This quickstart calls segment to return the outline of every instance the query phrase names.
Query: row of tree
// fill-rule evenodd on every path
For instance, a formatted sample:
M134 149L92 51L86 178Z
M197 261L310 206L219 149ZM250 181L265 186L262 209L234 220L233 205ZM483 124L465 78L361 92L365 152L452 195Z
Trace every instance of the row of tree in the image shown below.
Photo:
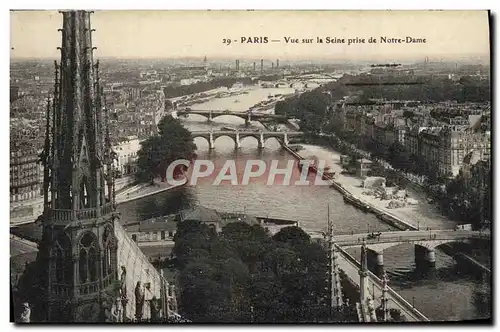
M490 81L486 79L482 79L470 76L465 76L457 81L444 77L439 77L425 76L419 77L409 76L385 76L359 75L354 78L350 77L340 81L340 83L356 85L363 93L364 99L378 99L383 98L389 100L417 100L423 102L429 103L453 100L460 102L486 102L491 100L490 87Z
M311 242L310 237L298 227L288 227L271 237L267 231L258 225L251 226L244 223L231 223L226 225L218 235L213 228L198 221L185 221L178 224L173 253L175 258L173 264L179 272L181 314L195 322L317 322L355 320L355 317L347 317L341 313L332 316L329 310L327 295L327 256L325 250L319 245Z
M471 223L475 229L479 229L485 227L490 227L489 223L492 219L492 203L491 199L492 187L491 167L486 161L481 161L471 167L469 180L462 172L456 177L450 180L441 181L441 185L430 187L434 196L439 204L441 210L451 218L467 223Z

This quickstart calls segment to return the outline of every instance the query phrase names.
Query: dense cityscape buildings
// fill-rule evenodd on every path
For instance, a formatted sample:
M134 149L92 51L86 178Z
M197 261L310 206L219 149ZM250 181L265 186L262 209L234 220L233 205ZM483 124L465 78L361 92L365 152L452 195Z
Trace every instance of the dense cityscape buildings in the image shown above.
M11 62L10 117L11 277L18 322L31 322L260 322L415 322L441 320L491 319L491 256L487 249L491 244L491 113L489 65L428 60L384 64L325 61L295 62L284 59L255 57L220 60L205 55L185 60L95 60L89 11L63 11L61 58L56 61L30 60ZM219 166L232 157L238 164L257 158L267 162L296 160L299 172L303 173L302 160L314 160L305 170L327 182L328 186L303 188L265 185L257 181L248 186L187 185L192 170L188 167L179 172L184 181L174 185L164 180L168 164L177 159L207 159ZM448 299L433 296L437 284ZM456 296L467 297L467 304L455 304ZM459 307L459 312L442 309L447 305ZM329 164L324 169L316 163L321 158ZM433 284L429 291L420 280Z
M345 130L361 135L361 139L367 141L373 141L377 149L384 150L396 143L402 145L412 154L421 158L425 163L425 167L429 170L438 170L441 175L451 174L455 176L459 173L465 156L473 150L480 154L481 159L488 159L490 154L491 130L486 130L484 126L491 111L488 104L467 103L459 106L446 102L424 107L405 106L395 108L389 105L379 106L345 106L341 112L338 121L343 124ZM462 106L461 115L453 117L454 123L444 122L443 119L437 120L431 116L431 112L441 110L446 107L453 108ZM404 114L411 111L411 117Z

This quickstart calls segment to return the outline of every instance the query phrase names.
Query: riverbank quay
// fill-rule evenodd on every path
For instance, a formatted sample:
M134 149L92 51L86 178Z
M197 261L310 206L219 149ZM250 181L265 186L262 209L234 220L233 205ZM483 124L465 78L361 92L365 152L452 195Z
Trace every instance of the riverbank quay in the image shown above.
M315 146L305 145L300 154L292 150L286 146L283 147L298 160L308 160L309 158L316 157L320 160L325 160L330 168L335 173L334 177L326 175L327 180L331 183L331 186L344 196L344 202L354 205L367 212L373 213L382 221L401 230L436 229L449 229L454 227L456 223L440 215L437 211L433 211L429 209L430 205L420 202L415 206L408 206L403 208L393 209L387 208L387 201L376 199L372 196L362 194L365 189L360 186L362 179L342 174L342 168L340 165L340 153Z
M140 199L146 197L158 194L162 192L177 188L186 185L188 181L188 177L187 176L182 179L182 182L174 185L167 183L169 182L154 181L154 184L149 183L145 184L146 183L136 185L116 195L116 204L120 204Z

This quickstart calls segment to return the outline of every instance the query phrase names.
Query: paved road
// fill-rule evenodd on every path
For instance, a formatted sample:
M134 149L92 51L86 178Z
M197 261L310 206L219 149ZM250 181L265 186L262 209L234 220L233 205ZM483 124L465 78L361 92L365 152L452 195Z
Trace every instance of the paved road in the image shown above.
M364 237L367 244L378 243L408 241L435 240L462 239L461 238L490 238L490 231L484 231L450 230L421 230L419 231L404 231L382 232L379 238L367 240L370 233L364 233L349 235L339 235L334 237L336 243L341 246L359 243L361 244ZM323 238L323 235L319 232L309 233L313 239Z

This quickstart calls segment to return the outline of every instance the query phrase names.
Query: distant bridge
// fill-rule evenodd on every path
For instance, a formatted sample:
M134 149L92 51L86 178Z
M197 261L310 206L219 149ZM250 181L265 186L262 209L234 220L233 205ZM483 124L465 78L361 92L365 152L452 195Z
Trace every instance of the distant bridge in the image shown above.
M303 132L283 132L261 131L195 131L191 133L193 138L201 137L207 140L209 144L209 148L213 149L215 145L215 140L220 137L224 136L232 138L235 143L235 148L240 148L242 140L248 137L252 137L256 139L258 143L258 148L263 148L266 140L270 138L274 138L279 140L283 145L287 146L289 143L289 137L298 137L303 135Z
M234 112L227 110L181 110L177 111L177 116L183 116L193 114L201 115L206 117L209 122L220 116L235 116L244 119L247 125L252 121L259 121L267 119L284 121L287 119L286 116L280 115L268 114L248 112Z

